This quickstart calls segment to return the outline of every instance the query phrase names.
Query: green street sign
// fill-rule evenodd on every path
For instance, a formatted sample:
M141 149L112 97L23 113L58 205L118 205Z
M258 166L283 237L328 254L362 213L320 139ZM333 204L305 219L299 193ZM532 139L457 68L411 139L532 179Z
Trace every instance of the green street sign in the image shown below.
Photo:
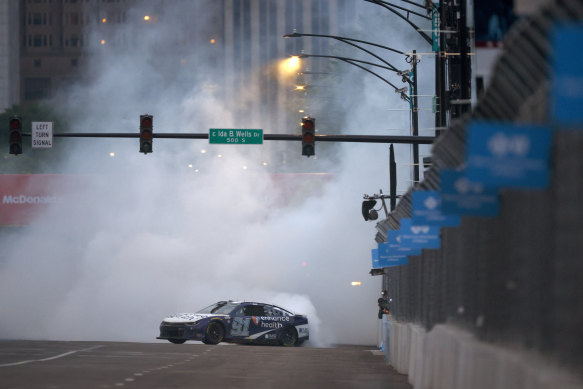
M209 131L209 144L263 144L263 129L211 129Z

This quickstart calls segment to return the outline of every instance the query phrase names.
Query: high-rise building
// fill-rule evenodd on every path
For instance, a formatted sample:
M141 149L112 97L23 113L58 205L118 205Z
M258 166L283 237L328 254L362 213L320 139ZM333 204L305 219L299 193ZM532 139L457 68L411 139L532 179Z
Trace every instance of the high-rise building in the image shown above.
M203 63L205 69L213 69L208 85L217 89L226 103L233 107L235 115L244 122L268 122L270 127L284 130L285 110L290 110L290 100L295 98L288 85L283 85L277 66L281 60L304 51L315 54L325 54L331 43L330 39L316 38L284 39L283 35L296 31L311 34L338 35L355 20L354 2L346 0L209 0L202 1L176 0L169 2L150 0L20 0L20 102L25 103L41 100L52 96L62 87L91 77L93 73L89 71L95 57L108 50L121 50L133 48L145 39L150 39L149 46L155 53L152 60L165 73L176 73L176 77L195 77L184 73L185 63L190 72L194 72L192 61ZM314 74L318 69L318 61L311 61L310 69ZM155 30L157 35L148 35Z
M102 1L94 0L20 0L21 37L20 42L20 100L24 103L35 101L50 97L56 90L65 84L78 80L82 74L92 45L108 43L105 37L109 37L106 33L100 42L90 42L90 32L98 28L106 30L112 25L118 25L125 22L127 8L134 4L133 0Z
M0 4L0 112L19 102L19 85L20 81L19 52L19 39L20 35L18 7L18 2L14 1L2 1Z

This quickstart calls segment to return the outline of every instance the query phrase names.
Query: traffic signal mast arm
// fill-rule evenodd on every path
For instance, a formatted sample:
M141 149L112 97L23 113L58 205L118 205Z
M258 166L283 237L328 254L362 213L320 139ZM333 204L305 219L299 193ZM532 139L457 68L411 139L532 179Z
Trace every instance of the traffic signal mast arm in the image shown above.
M334 134L330 135L322 134L315 134L316 142L345 142L368 143L387 143L410 144L432 144L436 138L432 136L409 136L387 135L344 135ZM140 138L140 133L96 133L82 132L80 133L54 133L53 137L90 138ZM169 139L209 139L209 133L165 133L153 132L152 138ZM303 136L294 134L263 134L263 140L280 141L301 141ZM22 133L22 136L31 136L31 133Z

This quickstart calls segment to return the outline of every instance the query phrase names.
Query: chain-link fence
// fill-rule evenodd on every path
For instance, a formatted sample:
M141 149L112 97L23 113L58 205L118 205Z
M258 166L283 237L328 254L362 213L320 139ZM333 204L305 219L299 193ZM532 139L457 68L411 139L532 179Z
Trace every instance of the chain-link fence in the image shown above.
M421 323L429 330L436 324L448 322L469 329L486 341L517 345L542 351L572 366L579 366L583 361L583 338L579 334L583 325L583 181L583 131L564 131L555 128L552 155L551 186L546 190L503 190L499 194L500 212L496 218L463 217L460 227L441 229L441 248L437 250L423 250L421 255L409 257L409 265L385 269L383 284L392 300L391 312L397 320ZM433 165L425 174L425 179L416 189L438 190L439 186L439 169L456 168L464 164L466 128L470 120L485 120L547 124L550 64L552 53L549 34L556 21L583 20L583 1L572 0L556 2L532 17L519 23L508 35L504 44L504 53L494 68L492 82L471 116L455 122L436 142L433 149ZM412 216L410 189L387 219L377 224L377 242L386 242L386 230L399 228L399 219Z

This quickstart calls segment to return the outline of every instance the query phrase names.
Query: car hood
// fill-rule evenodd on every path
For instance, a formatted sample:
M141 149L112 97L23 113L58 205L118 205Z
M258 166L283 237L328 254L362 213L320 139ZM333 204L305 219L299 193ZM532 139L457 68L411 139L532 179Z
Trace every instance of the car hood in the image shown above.
M198 321L205 318L216 316L226 316L224 315L209 314L191 313L179 313L165 318L164 317L163 321L169 323L178 323L193 322Z

